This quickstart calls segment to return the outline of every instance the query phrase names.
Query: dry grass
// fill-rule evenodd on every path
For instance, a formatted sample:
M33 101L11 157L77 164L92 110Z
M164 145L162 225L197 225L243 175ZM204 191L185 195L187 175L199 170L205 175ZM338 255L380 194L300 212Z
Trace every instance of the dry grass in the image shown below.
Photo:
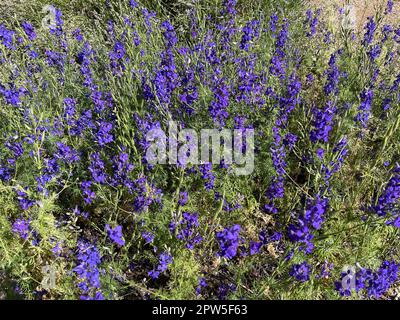
M10 20L12 16L13 16L20 11L22 6L26 1L22 0L0 0L0 23L4 20Z
M313 7L317 8L322 8L326 14L328 14L337 24L337 19L339 19L339 9L345 5L350 4L354 6L356 10L356 17L357 29L361 30L365 24L366 21L369 16L373 16L378 10L383 10L386 8L387 0L309 0L309 2ZM396 26L400 24L400 0L394 0L394 4L393 13L385 18L386 22L392 24Z

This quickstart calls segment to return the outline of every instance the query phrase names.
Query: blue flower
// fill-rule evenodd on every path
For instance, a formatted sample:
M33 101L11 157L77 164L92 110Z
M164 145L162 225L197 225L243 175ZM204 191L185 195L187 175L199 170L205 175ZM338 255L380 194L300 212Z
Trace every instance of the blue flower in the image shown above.
M391 14L393 10L394 1L392 0L388 0L386 9L385 10L385 14Z
M153 280L157 279L160 275L162 273L166 271L168 267L168 265L172 263L173 261L173 259L171 255L166 252L164 252L160 254L159 259L159 263L157 267L149 272L148 274Z
M105 145L110 143L115 140L112 134L113 126L112 124L108 122L102 121L99 125L96 139L97 143L101 146L105 146Z
M236 13L236 8L237 0L224 0L223 4L223 8L222 13L223 14L235 15Z
M250 243L250 255L254 255L259 253L261 249L263 243L262 242L258 242L252 241Z
M242 30L243 35L240 44L240 49L247 51L249 50L250 46L250 42L256 40L259 36L260 21L258 20L253 20L249 22L248 22Z
M399 223L400 215L400 210L398 206L400 199L400 165L394 171L393 177L389 180L382 193L377 200L377 204L371 207L371 208L377 215L382 217L386 217L390 215L388 218L387 224L391 224L397 227L400 227Z
M147 231L143 231L141 234L143 239L145 240L145 244L149 244L153 242L155 237L152 233Z
M333 119L335 115L336 109L337 111L336 107L330 100L324 109L317 109L316 107L313 111L313 120L312 122L313 128L310 133L310 140L315 143L319 141L327 143L329 139L329 134L333 127Z
M171 23L167 20L168 21L164 21L161 26L164 30L164 34L163 32L164 37L167 42L167 47L173 47L177 44L178 40L177 36L175 32L174 28Z
M374 95L374 92L371 90L366 90L362 92L361 97L361 103L359 107L358 108L358 112L354 120L362 125L362 127L367 127L368 121L370 117L371 113L372 103Z
M335 96L338 92L338 88L340 77L340 73L339 69L337 65L337 53L333 53L330 58L328 71L326 71L327 77L327 82L324 88L326 95L335 94Z
M270 16L269 27L270 30L273 34L276 33L277 29L277 24L279 20L279 18L277 14L275 13Z
M185 191L181 191L183 192L180 192L179 196L178 203L180 206L184 206L188 201L188 193Z
M374 46L373 45L368 54L371 60L372 61L376 60L380 55L382 51L382 49L380 45L378 44Z
M199 280L198 285L196 289L196 294L199 295L201 294L202 288L206 288L207 287L207 283L205 278L203 277L199 278Z
M0 23L0 42L8 49L15 49L13 43L15 32L6 28L6 27L3 22L1 25Z
M35 201L29 199L28 194L24 191L20 190L16 190L17 196L20 206L22 209L23 210L27 210L32 207L35 203Z
M343 296L350 296L353 289L357 293L364 290L368 297L373 297L378 299L382 297L398 279L399 271L399 264L392 261L386 261L386 259L376 271L371 269L363 268L354 274L343 272L341 275L341 281L335 282L335 289ZM347 287L343 287L344 278L347 278ZM350 286L349 280L354 280L354 287Z
M83 36L81 32L81 29L77 28L72 32L72 34L74 37L78 42L82 42L83 40Z
M123 239L122 230L122 226L116 226L115 228L111 228L110 225L107 224L106 226L106 230L111 240L119 246L124 246L125 244L125 240Z
M134 0L130 0L130 7L134 9L135 8L138 6L137 2Z
M176 232L178 239L185 242L186 248L193 249L195 245L199 244L203 239L199 232L199 227L198 214L194 213L192 214L185 211L182 215L182 219L178 222L172 222L170 225L170 229L172 232Z
M316 10L315 14L313 14L312 10L307 10L306 14L307 16L307 18L304 24L310 28L310 30L308 33L307 31L307 37L311 37L315 35L317 31L316 28L318 24L318 20L321 12L321 9L317 9L319 10Z
M206 163L208 164L201 165L199 168L200 171L202 175L201 174L201 178L205 180L205 186L206 190L211 190L214 188L215 182L215 176L212 171L212 164L210 163Z
M28 37L31 41L35 40L37 36L35 32L34 28L29 22L25 21L22 24L24 31Z
M91 172L93 180L98 183L103 184L105 183L107 178L107 174L105 172L105 164L103 160L101 159L100 154L97 152L91 155L91 162L89 167L89 171Z
M30 232L30 220L28 220L20 218L15 221L12 226L12 231L20 236L23 240L27 240L28 237Z
M58 159L70 164L79 161L80 158L79 157L77 152L67 145L60 142L58 142L56 143L57 147L57 152L55 153L55 157Z
M299 281L304 282L308 281L310 279L311 267L310 265L305 262L302 263L293 265L289 272L290 276L294 277L295 279Z
M364 46L366 47L372 43L376 29L376 25L374 20L373 17L368 17L368 22L366 26L365 27L365 33L363 43Z
M235 225L230 228L226 228L222 231L216 233L216 237L219 243L220 247L220 251L219 255L228 259L232 259L237 255L237 251L239 246L240 239L239 234L241 229L240 225Z
M81 299L85 300L88 299L102 299L102 295L98 293L101 285L100 280L100 273L99 266L101 262L101 257L99 252L95 245L93 245L86 241L80 240L78 243L77 265L73 270L78 277L78 287L82 293Z
M90 181L83 181L81 184L81 189L83 193L85 203L87 204L91 204L95 198L96 196L94 191L92 191L92 182Z
M60 38L63 33L63 28L64 22L62 19L62 13L59 9L52 7L52 12L56 13L55 14L55 25L51 24L50 27L50 33L55 35Z

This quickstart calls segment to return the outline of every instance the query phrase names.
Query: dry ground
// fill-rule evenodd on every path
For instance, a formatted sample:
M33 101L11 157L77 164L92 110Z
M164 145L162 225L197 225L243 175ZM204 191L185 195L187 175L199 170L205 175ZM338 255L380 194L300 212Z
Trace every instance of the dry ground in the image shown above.
M362 29L369 16L373 16L379 9L386 8L387 0L307 0L311 5L316 8L322 8L324 12L330 16L336 23L339 16L339 9L343 7L347 4L354 5L356 12L356 19L357 29L360 30ZM396 27L400 25L400 0L394 0L394 5L392 14L385 18L386 22L392 24Z

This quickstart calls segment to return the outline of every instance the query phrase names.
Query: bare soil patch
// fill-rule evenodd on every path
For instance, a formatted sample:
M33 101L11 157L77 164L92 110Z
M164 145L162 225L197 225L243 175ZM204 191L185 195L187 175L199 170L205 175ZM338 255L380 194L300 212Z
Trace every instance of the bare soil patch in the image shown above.
M356 21L357 29L360 30L364 27L368 17L372 16L380 10L384 11L387 5L387 0L319 0L309 0L309 3L315 8L322 8L325 13L338 22L339 16L339 9L349 4L354 6L356 11ZM397 27L400 23L400 0L394 0L393 12L385 17L385 23L389 23Z

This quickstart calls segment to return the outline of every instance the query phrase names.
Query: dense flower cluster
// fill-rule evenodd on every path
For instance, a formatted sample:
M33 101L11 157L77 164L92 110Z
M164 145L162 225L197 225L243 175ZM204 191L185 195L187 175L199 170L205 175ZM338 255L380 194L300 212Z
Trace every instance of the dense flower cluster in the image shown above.
M122 232L122 228L121 226L117 226L113 229L108 225L106 225L106 231L107 231L110 238L113 242L120 246L122 246L125 244L125 240L123 238Z
M325 218L325 215L328 209L328 199L322 198L318 195L314 201L310 200L307 203L306 209L304 215L299 218L297 224L290 224L288 228L288 236L290 240L294 242L298 242L306 246L300 248L310 254L314 248L314 245L312 241L314 237L312 233L312 229L318 230L320 229Z
M308 281L310 277L311 269L309 265L305 262L304 262L300 264L293 265L289 273L289 274L297 280L303 282Z
M172 263L173 261L173 259L171 255L165 252L164 252L160 254L159 259L159 263L155 269L151 270L148 274L152 279L157 279L160 275L162 273L166 271L168 267L168 265Z
M228 259L233 259L237 254L238 249L240 242L240 237L239 235L241 227L239 225L235 225L229 228L226 228L222 231L216 233L216 237L219 243L220 247L220 256L224 257Z
M356 292L360 294L364 293L369 297L381 298L389 289L394 282L397 281L399 274L399 265L392 261L384 261L378 269L374 272L372 269L362 268L354 274L342 273L342 277L347 279L335 283L337 291L338 290L342 296L350 296L354 290Z
M372 207L373 211L379 216L388 218L387 223L393 225L398 228L400 228L400 166L398 163L393 173L393 177L389 181L382 193L377 200L377 204Z
M74 269L74 272L77 274L79 283L78 286L82 293L81 299L86 300L104 300L103 296L100 290L100 274L99 265L101 262L101 257L97 248L93 245L85 241L80 241L78 244L77 265Z
M12 230L13 232L19 234L19 235L22 239L27 240L29 235L30 229L30 220L18 219L13 223Z
M188 249L193 249L195 245L200 243L202 240L202 236L200 235L198 230L199 228L198 214L194 213L192 214L185 211L182 215L182 220L177 223L171 221L170 228L171 232L177 233L177 238L180 240L185 242Z

